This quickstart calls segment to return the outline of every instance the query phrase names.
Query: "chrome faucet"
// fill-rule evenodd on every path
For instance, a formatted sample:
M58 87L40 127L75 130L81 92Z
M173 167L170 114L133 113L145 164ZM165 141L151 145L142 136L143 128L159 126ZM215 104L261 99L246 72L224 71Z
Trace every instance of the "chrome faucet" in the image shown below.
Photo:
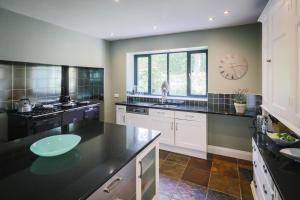
M163 82L161 86L162 97L161 98L161 103L163 104L167 102L167 97L169 90L169 85L167 81L166 80L164 81Z

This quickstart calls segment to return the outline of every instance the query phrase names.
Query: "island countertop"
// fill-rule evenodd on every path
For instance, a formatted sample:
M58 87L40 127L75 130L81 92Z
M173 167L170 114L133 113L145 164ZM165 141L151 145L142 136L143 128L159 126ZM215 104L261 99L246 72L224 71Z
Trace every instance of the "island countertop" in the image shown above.
M47 199L51 200L62 199L64 200L85 199L106 182L123 167L133 159L145 148L155 140L161 134L158 131L106 123L90 120L92 121L83 121L76 124L71 124L34 135L6 143L0 143L0 199L4 200L25 199ZM40 139L49 136L58 134L76 134L81 136L81 141L79 145L71 151L63 155L50 158L39 157L32 153L29 148L31 144Z

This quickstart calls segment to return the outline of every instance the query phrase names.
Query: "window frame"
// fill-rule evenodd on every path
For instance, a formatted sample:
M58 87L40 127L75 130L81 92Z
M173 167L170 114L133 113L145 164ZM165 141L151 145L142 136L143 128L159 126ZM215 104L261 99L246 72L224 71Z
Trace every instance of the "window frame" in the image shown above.
M153 55L166 54L167 56L167 81L169 82L170 73L170 69L169 65L170 63L169 59L170 57L169 55L173 53L187 53L187 89L186 87L187 94L186 96L170 95L168 92L168 96L175 97L186 97L203 98L207 97L208 91L208 49L201 49L201 50L181 51L155 53L143 54L138 54L134 55L134 84L138 87L137 82L138 84L138 78L137 76L138 72L137 59L141 57L147 57L148 59L148 92L142 93L141 94L154 96L158 96L160 95L152 94L151 82L152 74L151 67L152 69L151 62L151 56ZM191 91L191 81L190 77L191 71L191 55L198 53L205 53L206 57L206 86L205 91L206 89L206 94L204 95L200 95L192 94Z

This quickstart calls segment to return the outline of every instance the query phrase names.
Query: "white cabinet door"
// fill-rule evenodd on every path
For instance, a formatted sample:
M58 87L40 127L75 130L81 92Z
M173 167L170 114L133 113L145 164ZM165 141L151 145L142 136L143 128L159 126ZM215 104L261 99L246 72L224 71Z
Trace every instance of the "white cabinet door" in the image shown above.
M174 118L155 117L150 116L151 126L151 128L156 130L161 131L161 135L159 141L161 143L165 144L174 145L175 144L174 139Z
M116 123L122 125L126 125L126 106L122 106L118 105L116 107Z
M137 127L144 128L151 128L150 117L148 115L136 114L130 113L126 113L126 125Z
M204 121L191 121L187 120L175 119L175 145L177 146L186 148L200 151L205 152L207 152L207 135L206 133L207 129L206 120Z
M268 75L272 77L272 106L275 112L283 117L288 118L288 114L290 109L291 81L292 56L291 39L291 30L290 26L291 22L291 11L290 7L289 0L280 0L274 5L269 14L270 32L270 56L271 54L270 62L271 74Z
M297 124L299 130L300 128L300 0L294 0L292 6L293 4L293 9L294 13L293 18L293 28L292 35L293 33L292 39L294 42L294 52L295 50L294 56L294 60L293 81L293 92L294 96L293 101L294 118L294 124Z

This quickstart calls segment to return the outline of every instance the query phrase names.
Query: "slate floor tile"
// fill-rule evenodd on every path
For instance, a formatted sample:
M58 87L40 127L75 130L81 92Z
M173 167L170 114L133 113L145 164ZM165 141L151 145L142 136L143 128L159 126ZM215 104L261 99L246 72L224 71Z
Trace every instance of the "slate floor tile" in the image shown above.
M251 182L253 179L253 172L252 168L251 170L244 168L239 168L239 173L240 179L246 181Z
M237 164L231 162L225 161L221 161L215 162L214 160L212 164L211 171L212 173L220 175L227 176L235 178L238 178L238 171Z
M181 181L180 181L172 197L175 200L205 200L206 196L207 188L202 186L197 185L192 183Z
M241 183L241 188L242 200L253 200L253 197L250 185L250 182L241 180L240 185Z
M168 161L176 162L178 164L186 166L190 158L189 156L181 155L182 154L169 153L166 159Z
M197 169L206 170L204 171L209 171L211 170L212 162L211 160L207 160L196 158L191 158L188 164L188 168L192 167Z
M208 185L210 174L210 172L203 170L191 167L187 167L182 177L182 180L188 181L193 183L196 184L207 187Z
M169 153L169 152L163 150L159 150L159 158L163 160L165 160Z
M210 177L209 185L208 187L213 190L219 191L224 193L229 194L238 198L240 198L240 186L239 179L226 176L223 176L215 174L212 173Z
M238 200L238 198L232 196L219 192L211 190L208 190L207 199L205 200Z
M185 169L185 166L175 163L177 162L167 161L167 160L163 162L160 169L160 173L174 178L178 178L177 179L181 178L183 173Z

